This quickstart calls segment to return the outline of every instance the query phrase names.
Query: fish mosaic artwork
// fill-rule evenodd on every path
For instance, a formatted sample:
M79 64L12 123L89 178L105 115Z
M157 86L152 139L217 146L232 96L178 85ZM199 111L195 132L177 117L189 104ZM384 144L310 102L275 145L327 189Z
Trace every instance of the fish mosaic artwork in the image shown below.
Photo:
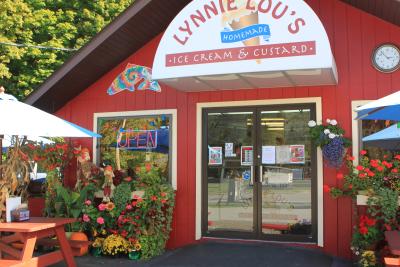
M115 79L107 90L108 95L112 96L126 90L133 92L136 90L150 90L156 92L161 92L161 88L158 82L151 79L151 74L152 72L150 68L143 66L132 64L129 63L126 67L124 71L119 75Z

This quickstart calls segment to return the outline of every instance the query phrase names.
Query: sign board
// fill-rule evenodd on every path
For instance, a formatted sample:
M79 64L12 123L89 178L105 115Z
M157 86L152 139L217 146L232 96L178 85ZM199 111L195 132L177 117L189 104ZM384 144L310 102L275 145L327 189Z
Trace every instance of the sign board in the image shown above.
M153 65L153 79L171 81L178 78L197 77L201 80L210 75L246 74L252 75L259 73L295 70L323 70L327 69L337 75L328 37L322 24L318 17L305 1L294 0L194 0L183 9L170 24L160 42Z
M144 150L153 149L157 148L158 136L158 132L155 130L126 130L120 129L117 136L117 146L120 148L132 150Z

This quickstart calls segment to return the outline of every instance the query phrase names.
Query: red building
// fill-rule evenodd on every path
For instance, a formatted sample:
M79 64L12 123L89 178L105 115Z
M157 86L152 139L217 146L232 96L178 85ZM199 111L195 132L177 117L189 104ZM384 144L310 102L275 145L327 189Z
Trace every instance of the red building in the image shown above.
M400 88L400 74L396 54L400 45L399 11L396 1L369 1L370 6L361 4L357 7L357 1L321 0L293 1L230 1L138 0L68 61L28 98L27 102L89 129L105 134L110 126L117 137L114 141L80 139L84 145L92 148L96 162L126 165L130 162L116 163L108 157L118 146L124 155L136 162L151 161L164 168L166 175L176 189L176 203L170 247L175 248L208 238L245 239L298 243L319 247L330 254L349 258L352 227L352 203L350 199L334 199L323 193L323 185L338 186L335 169L324 166L321 152L311 145L307 124L309 120L336 119L353 141L353 152L357 154L362 127L353 121L352 109L365 101L380 98ZM161 93L150 90L135 90L124 83L124 78L137 74L136 87L153 85L143 84L147 77L142 70L128 63L153 68L153 79L160 81ZM383 50L375 50L385 43ZM72 177L68 182L74 185Z

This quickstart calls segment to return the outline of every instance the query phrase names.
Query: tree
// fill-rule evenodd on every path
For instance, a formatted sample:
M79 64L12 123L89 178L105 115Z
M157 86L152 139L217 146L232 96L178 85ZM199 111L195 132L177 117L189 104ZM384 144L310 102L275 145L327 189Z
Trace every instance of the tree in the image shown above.
M124 10L135 1L133 0L99 0L93 1L77 0L0 0L0 83L7 89L7 93L14 94L18 99L23 99L35 89L81 47ZM73 49L69 51L50 49L41 49L29 47L17 47L4 44L5 43L13 43L40 46Z

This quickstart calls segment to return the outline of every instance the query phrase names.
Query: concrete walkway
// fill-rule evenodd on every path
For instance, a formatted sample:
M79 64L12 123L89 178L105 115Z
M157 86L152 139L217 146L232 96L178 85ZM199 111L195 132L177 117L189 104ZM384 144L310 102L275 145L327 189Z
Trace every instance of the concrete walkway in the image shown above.
M190 267L201 266L207 266L252 267L256 266L273 267L288 267L292 266L301 267L351 267L352 263L332 258L317 250L294 247L288 247L280 244L258 243L236 243L214 242L207 242L188 246L175 250L166 252L165 254L150 261L145 262L137 261L132 261L124 258L120 259L115 259L104 257L97 258L90 256L76 258L78 267L123 266L166 266ZM62 267L66 266L63 262L52 267Z

